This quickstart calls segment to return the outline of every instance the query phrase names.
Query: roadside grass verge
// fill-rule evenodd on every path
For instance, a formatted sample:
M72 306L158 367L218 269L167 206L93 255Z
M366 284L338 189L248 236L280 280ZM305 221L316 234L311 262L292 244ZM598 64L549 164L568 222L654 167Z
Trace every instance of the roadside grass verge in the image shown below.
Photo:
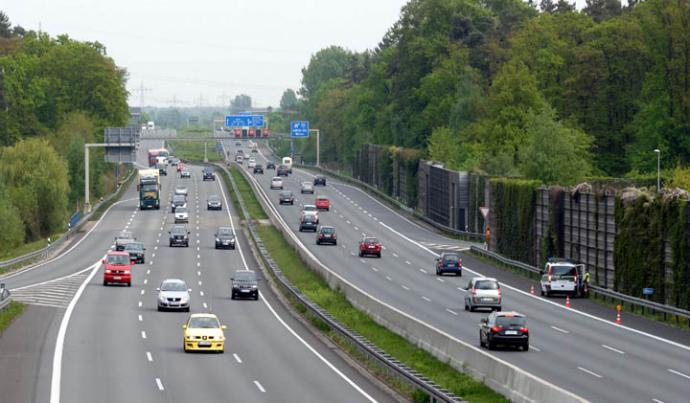
M11 301L9 305L4 309L0 311L0 333L1 335L14 319L15 319L23 313L26 307L26 305L20 302L15 301Z
M267 219L268 217L254 194L249 184L237 167L235 165L231 165L229 169L237 185L243 199L244 200L250 215L254 219Z
M91 215L90 221L97 221L108 208L113 204L120 200L123 194L132 182L137 176L136 172L132 172L128 179L122 183L116 194L106 202L100 205L96 211Z
M471 402L507 402L508 400L485 385L454 369L450 365L439 360L426 351L417 347L405 339L373 321L369 316L352 306L343 294L331 289L325 281L315 272L309 269L296 252L285 240L280 232L271 225L262 225L256 227L264 244L271 256L291 283L315 303L327 311L343 324L361 335L399 361L457 395ZM242 175L235 167L231 167L231 172L237 184L240 195L249 209L251 204L257 207L263 217L267 216L256 200L255 195ZM308 314L307 310L288 295L298 310L314 323L314 325L347 351L358 356L347 342L343 341L322 322ZM416 401L424 401L422 396L415 394L405 385L401 385L389 378L388 383L402 393ZM357 357L382 378L388 378L364 359ZM232 188L225 178L228 189Z
M198 141L182 141L170 140L167 142L174 150L173 155L181 159L189 161L195 161L204 162L204 142ZM209 140L207 143L207 157L209 162L218 162L224 159L216 152L215 147L216 141Z
M8 260L43 248L48 245L47 238L45 238L36 241L20 245L18 247L3 251L0 255L0 261ZM50 235L50 237L53 241L61 236L62 232Z

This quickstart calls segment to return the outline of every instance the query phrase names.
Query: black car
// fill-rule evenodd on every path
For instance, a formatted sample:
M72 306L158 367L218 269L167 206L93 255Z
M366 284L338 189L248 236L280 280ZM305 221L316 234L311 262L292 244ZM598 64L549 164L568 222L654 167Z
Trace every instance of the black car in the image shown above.
M174 195L172 199L171 206L171 211L174 213L178 207L186 208L187 207L187 203L186 196L182 195Z
M167 176L167 165L162 163L155 164L160 173L158 174Z
M218 227L215 234L215 249L226 248L235 249L236 241L236 237L234 231L231 227Z
M124 251L129 252L130 260L135 263L145 263L145 252L146 248L142 242L130 242L125 246Z
M242 145L242 143L238 141L236 141L235 144L236 147L241 147Z
M215 174L213 170L209 168L204 168L203 173L203 181L210 180L215 181Z
M169 160L170 165L176 166L181 161L176 157L170 157Z
M188 231L186 226L182 225L174 225L169 232L169 247L176 246L182 246L189 247L189 236L190 232Z
M326 186L326 177L322 175L316 175L313 181L313 185L316 186L320 185L322 186Z
M259 174L264 174L264 169L262 165L261 164L257 164L254 167L253 172L254 174L261 173Z
M323 244L328 243L335 245L337 245L337 236L335 228L331 226L320 226L317 232L316 239L316 244L319 245Z
M300 219L299 231L301 232L305 230L310 230L317 231L317 224L318 222L315 215L311 214L303 214Z
M259 297L258 283L255 271L245 270L239 270L235 271L234 275L231 279L232 284L231 295L231 299L242 298L252 298L257 301Z
M286 204L294 205L294 196L292 192L290 191L281 191L279 195L279 205Z
M276 166L274 162L272 161L268 161L266 167L266 169L276 169Z
M529 347L529 331L527 327L525 315L515 312L493 312L487 317L481 319L480 326L480 345L485 346L491 350L500 345L522 347L523 351L528 351Z
M258 149L256 148L252 148L251 151L251 153L258 153Z
M283 165L279 165L277 168L276 173L277 176L283 176L287 177L289 174L289 170L287 166Z
M124 251L127 244L135 241L136 239L137 238L133 237L131 232L125 231L121 231L115 238L115 250L118 251Z
M207 201L207 210L222 210L222 202L220 196L216 195L210 195Z

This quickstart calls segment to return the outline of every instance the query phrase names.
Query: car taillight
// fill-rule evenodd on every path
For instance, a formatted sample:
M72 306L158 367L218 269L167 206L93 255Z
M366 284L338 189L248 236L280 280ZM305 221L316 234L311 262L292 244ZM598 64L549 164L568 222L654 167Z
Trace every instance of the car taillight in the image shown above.
M473 296L476 296L477 291L475 290L477 289L472 289L471 292Z
M336 239L336 234L332 234L332 238L335 239Z
M551 284L552 280L552 276L550 273L548 276L548 283Z
M500 288L498 290L498 297L499 301L501 300L502 296L502 292Z
M523 333L527 333L529 332L527 327L522 327L518 330L521 330L519 331Z
M108 274L112 272L111 270L107 269L106 268L105 273L109 273Z
M491 328L491 332L493 333L497 333L501 331L502 329L502 327L500 326L495 326Z
M130 270L124 270L124 274L130 274Z
M324 234L320 234L319 236L320 238L324 238Z

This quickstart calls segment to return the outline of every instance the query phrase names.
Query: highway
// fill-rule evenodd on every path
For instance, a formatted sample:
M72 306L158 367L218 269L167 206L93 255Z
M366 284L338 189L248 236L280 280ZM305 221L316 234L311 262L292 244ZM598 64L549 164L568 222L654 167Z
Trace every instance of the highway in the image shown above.
M3 390L13 387L26 395L14 392L15 401L110 402L144 401L149 402L293 401L324 402L392 401L391 397L367 377L363 376L307 330L284 309L270 290L266 280L260 277L260 300L229 300L230 276L236 270L258 267L238 226L238 220L220 180L202 182L200 167L191 167L192 179L179 179L173 168L163 178L162 210L139 211L134 187L73 250L62 257L32 270L9 276L4 280L20 299L29 300L40 308L33 307L7 332L20 333L19 325L38 328L37 323L50 317L53 322L44 328L35 348L42 352L27 369L15 368L12 379L27 378L22 386L2 384ZM182 325L190 314L179 312L158 312L156 308L156 289L165 278L183 278L192 290L192 312L214 312L227 327L225 354L185 354L182 350ZM132 287L102 286L102 267L97 263L112 245L114 235L120 230L129 230L147 246L146 263L135 266ZM190 214L190 247L169 248L167 238L172 219L169 204L172 188L182 182L189 188ZM215 250L213 246L215 228L221 225L236 227L240 243L237 250ZM223 211L206 211L206 198L212 194L224 195ZM142 141L139 157L144 164L144 151L159 145ZM64 311L70 314L62 335L58 325ZM53 365L53 355L62 359L56 371L45 370ZM0 356L6 344L0 343ZM31 377L40 372L38 379Z
M315 246L314 233L298 233L299 206L314 203L315 195L300 195L300 182L314 180L311 172L293 168L293 174L284 181L285 189L293 191L296 197L295 206L278 206L278 190L270 190L270 181L276 172L268 169L265 174L253 175L274 207L307 247L330 269L373 296L426 323L472 345L479 346L478 327L480 318L488 313L464 311L464 287L469 278L479 273L498 277L503 289L503 310L515 310L528 315L531 350L526 352L512 350L487 352L555 385L593 402L687 402L690 389L690 333L637 318L633 327L617 326L612 323L616 315L589 301L573 300L573 309L566 309L560 298L547 299L528 293L530 281L464 255L465 270L462 277L436 277L434 270L434 258L439 250L464 250L468 244L439 235L405 218L356 188L329 177L326 188L316 187L316 193L329 196L332 203L331 212L320 211L320 224L336 226L338 234L338 246ZM377 236L384 246L382 258L358 258L357 244L364 234ZM256 161L265 164L268 150L262 147ZM235 141L225 141L223 146L235 156Z

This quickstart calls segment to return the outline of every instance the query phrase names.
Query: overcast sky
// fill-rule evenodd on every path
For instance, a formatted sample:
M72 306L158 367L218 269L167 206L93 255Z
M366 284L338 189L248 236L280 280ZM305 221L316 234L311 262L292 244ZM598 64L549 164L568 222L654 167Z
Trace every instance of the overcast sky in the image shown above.
M404 0L136 0L1 0L0 7L9 17L13 25L20 25L26 29L41 30L53 36L65 33L78 40L102 42L117 65L127 68L129 75L130 105L140 104L139 86L144 85L144 101L146 105L172 105L174 99L179 106L227 104L229 98L241 93L248 93L256 106L277 106L285 88L298 89L302 70L314 52L333 44L358 51L376 47L387 30L398 19Z

